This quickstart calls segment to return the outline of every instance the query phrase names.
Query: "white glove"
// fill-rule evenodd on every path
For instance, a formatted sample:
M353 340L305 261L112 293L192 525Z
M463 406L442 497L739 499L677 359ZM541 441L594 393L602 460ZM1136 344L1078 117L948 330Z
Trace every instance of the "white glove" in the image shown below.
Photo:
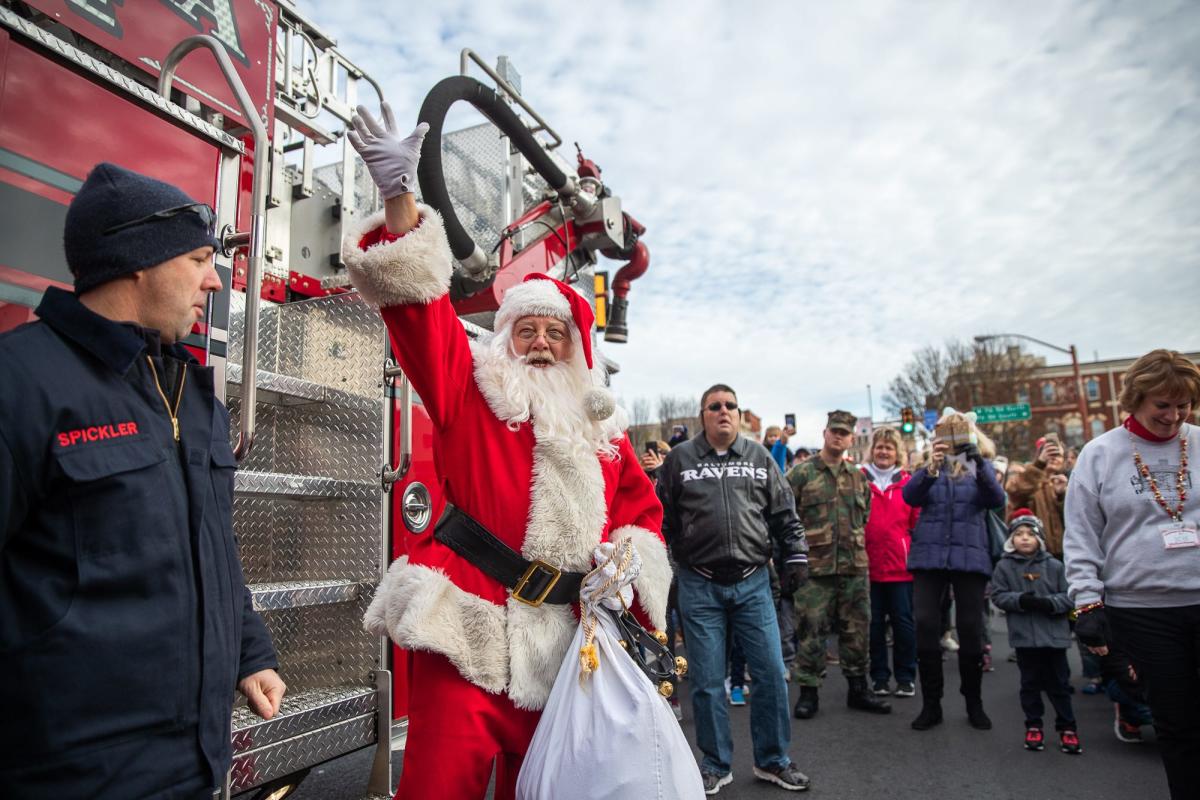
M363 105L357 106L357 112L351 119L354 130L347 133L348 139L365 163L376 186L385 200L413 192L414 179L424 137L429 127L427 123L420 123L408 137L400 138L397 132L395 119L388 103L384 101L381 105L383 124L376 120Z
M622 542L622 549L618 551L612 542L605 542L596 547L593 552L593 559L597 569L586 577L581 588L581 601L590 605L600 604L614 611L618 611L625 607L633 604L633 589L631 584L640 574L642 561L632 542L628 542L631 554L628 567L609 587L603 588L617 573L626 543Z

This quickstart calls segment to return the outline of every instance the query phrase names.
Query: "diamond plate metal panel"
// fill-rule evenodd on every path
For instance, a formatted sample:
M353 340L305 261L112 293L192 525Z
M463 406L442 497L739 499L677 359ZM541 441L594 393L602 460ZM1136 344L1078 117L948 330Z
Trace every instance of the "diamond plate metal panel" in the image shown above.
M374 742L376 735L374 712L345 723L358 707L323 708L345 692L371 691L371 713L376 703L371 675L379 666L380 641L363 631L361 621L380 575L386 499L378 475L385 458L383 369L387 336L380 315L352 294L279 305L264 304L260 313L258 385L268 390L258 406L254 446L236 473L233 517L246 579L274 641L294 713L282 716L276 728L257 726L240 747L257 746L235 763L235 788L245 788ZM228 361L239 364L244 333L244 295L233 294ZM242 397L231 396L228 403L234 431L241 413ZM234 711L234 727L250 730L243 707ZM241 371L234 368L226 377L241 382Z
M375 584L380 575L379 551L363 545L368 538L365 529L381 524L380 512L364 502L339 500L317 502L275 497L238 496L234 504L234 529L239 538L241 557L247 582L256 584L285 581L323 580L350 580Z
M277 714L270 720L263 720L246 707L235 708L232 721L233 739L233 751L235 755L266 746L321 728L372 713L376 710L377 695L374 687L352 687L332 689L319 689L296 693L288 692L283 701Z
M362 684L370 673L379 666L377 640L362 629L362 618L372 593L364 591L356 602L263 612L280 657L281 672L290 689L297 691Z
M377 493L377 482L341 480L320 476L262 472L245 470L237 472L234 489L239 493L249 495L281 495L298 499L328 499L361 498L369 499Z
M343 580L280 582L249 585L254 608L259 611L276 610L346 602L356 599L363 587L355 582Z
M231 789L236 792L259 785L270 780L373 744L376 738L375 717L372 713L238 756L233 760Z

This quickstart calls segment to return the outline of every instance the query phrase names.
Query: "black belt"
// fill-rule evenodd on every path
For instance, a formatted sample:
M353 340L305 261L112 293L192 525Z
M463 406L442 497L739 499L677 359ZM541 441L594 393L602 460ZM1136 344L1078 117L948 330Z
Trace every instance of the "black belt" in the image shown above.
M512 597L520 602L536 607L544 603L563 604L577 602L584 573L563 571L540 560L529 561L495 536L482 525L454 505L447 503L445 510L434 531L434 539L447 546L486 574L511 590Z

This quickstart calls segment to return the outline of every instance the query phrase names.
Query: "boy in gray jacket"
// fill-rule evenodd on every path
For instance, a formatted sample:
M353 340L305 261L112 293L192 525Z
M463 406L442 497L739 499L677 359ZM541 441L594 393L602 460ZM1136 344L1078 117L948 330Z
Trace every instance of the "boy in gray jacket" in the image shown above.
M1071 644L1068 615L1073 606L1068 594L1064 565L1046 551L1042 522L1027 509L1018 509L1009 523L1009 535L1004 547L1005 552L992 575L992 602L1006 613L1010 646L1016 650L1021 679L1020 700L1026 719L1025 747L1032 751L1044 750L1042 691L1048 696L1056 712L1055 726L1060 738L1060 749L1067 754L1082 754L1071 702L1067 650Z

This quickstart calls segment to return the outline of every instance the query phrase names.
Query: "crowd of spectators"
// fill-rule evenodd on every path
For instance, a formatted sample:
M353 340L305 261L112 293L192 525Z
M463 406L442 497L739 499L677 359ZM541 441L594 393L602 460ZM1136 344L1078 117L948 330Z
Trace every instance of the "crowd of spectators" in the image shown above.
M865 463L856 464L847 455L857 420L846 411L830 412L819 451L789 448L793 427L769 426L757 442L742 433L736 393L719 383L701 397L701 429L693 438L678 426L670 444L656 441L641 458L665 507L664 531L676 563L670 645L682 634L693 666L689 686L707 794L715 794L732 780L728 706L749 705L756 777L793 790L809 783L789 757L788 680L799 683L799 698L790 715L805 721L819 714L821 686L835 663L847 681L847 707L880 715L891 711L890 698L921 697L912 729L925 731L943 722L944 660L955 655L967 720L977 730L993 727L982 701L983 675L991 670L989 620L993 606L1003 614L1020 680L1012 689L1024 713L1023 746L1032 751L1045 749L1043 694L1051 703L1059 750L1075 756L1084 752L1072 704L1068 649L1079 646L1086 695L1104 695L1114 703L1114 733L1121 742L1140 743L1144 726L1154 724L1173 797L1200 797L1200 570L1199 511L1187 502L1192 482L1187 449L1200 445L1200 428L1188 423L1200 399L1200 369L1175 351L1156 350L1137 360L1123 380L1124 423L1077 450L1066 448L1054 432L1037 439L1030 462L1000 453L972 415L945 408L929 442L920 448L889 426L874 429Z

